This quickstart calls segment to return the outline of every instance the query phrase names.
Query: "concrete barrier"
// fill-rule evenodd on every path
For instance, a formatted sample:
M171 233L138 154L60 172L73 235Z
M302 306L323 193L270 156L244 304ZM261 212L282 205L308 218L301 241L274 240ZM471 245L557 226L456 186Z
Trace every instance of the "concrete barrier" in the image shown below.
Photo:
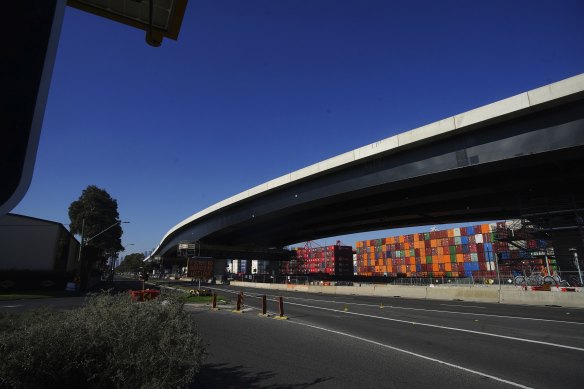
M408 286L386 285L375 285L374 287L373 296L388 297L393 297L414 298L423 299L427 298L427 294L426 287L422 286Z
M467 301L512 304L539 305L544 306L548 305L584 308L584 290L580 287L573 292L551 291L538 291L524 290L519 287L505 285L501 288L497 285L444 286L413 286L364 284L351 286L335 286L284 284L255 283L232 281L231 285L277 290L298 291L312 293L321 293L339 295L349 295L391 297L442 300L460 300Z
M510 304L545 305L551 305L565 307L584 308L584 293L580 287L578 292L566 292L556 291L552 292L546 291L532 291L519 289L507 290L501 290L501 303Z
M477 286L465 287L427 287L427 299L448 300L459 300L479 302L490 302L499 303L499 290L494 288Z

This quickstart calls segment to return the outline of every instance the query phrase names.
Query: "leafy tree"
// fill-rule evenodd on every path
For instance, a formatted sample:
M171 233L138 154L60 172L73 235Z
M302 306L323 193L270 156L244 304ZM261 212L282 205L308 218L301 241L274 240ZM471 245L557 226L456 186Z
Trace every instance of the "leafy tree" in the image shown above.
M93 185L89 185L82 193L79 199L71 203L69 210L69 217L71 221L71 233L83 235L86 245L94 246L100 249L104 252L109 252L113 253L122 251L124 249L121 243L122 229L119 217L117 200L113 199L108 192Z
M121 245L121 237L123 233L119 217L117 200L113 199L106 190L90 184L82 193L78 200L72 202L69 208L70 227L73 234L81 235L83 256L80 271L83 277L89 271L98 269L105 263L107 259L114 256L125 248Z
M116 269L119 272L138 272L140 268L145 266L143 261L146 257L140 253L131 253L133 254L126 255L122 262Z

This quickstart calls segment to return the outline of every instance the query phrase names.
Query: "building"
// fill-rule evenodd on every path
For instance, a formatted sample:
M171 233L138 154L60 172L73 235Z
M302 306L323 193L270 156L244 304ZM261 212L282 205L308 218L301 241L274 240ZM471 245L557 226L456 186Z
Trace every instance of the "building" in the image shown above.
M65 283L72 280L75 270L77 257L79 252L79 242L61 223L10 213L0 218L0 290L22 289L55 288L61 290L65 290Z

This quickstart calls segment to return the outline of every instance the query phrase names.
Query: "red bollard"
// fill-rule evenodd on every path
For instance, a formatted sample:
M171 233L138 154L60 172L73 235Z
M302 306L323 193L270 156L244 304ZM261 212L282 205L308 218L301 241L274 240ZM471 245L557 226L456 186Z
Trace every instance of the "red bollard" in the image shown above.
M283 301L283 297L279 297L279 315L280 317L284 317L284 310Z
M232 312L238 313L242 313L242 310L241 310L243 302L243 292L240 292L237 298L237 301L236 310L235 310Z

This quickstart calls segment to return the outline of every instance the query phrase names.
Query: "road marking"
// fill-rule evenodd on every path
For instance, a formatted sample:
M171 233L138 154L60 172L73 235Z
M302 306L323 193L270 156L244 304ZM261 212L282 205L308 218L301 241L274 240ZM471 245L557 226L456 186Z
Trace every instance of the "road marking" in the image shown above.
M21 307L24 305L3 305L5 306L1 306L1 308L14 308Z
M388 305L384 305L384 309L395 309L419 311L443 313L465 315L485 316L488 317L524 320L548 322L569 324L580 325L584 325L584 322L577 322L561 320L522 317L503 315L498 315L482 313L464 312L451 311L443 310L422 308L406 307ZM339 304L344 304L344 302L315 299L308 299L297 297L286 297L289 299L308 301L325 302ZM378 304L353 303L349 303L350 305L371 307L378 308Z
M461 307L469 308L473 308L486 309L486 307L478 306L469 305L455 304L440 304L438 305L444 306Z
M288 302L288 304L329 311L343 313L343 314L354 315L378 319L402 323L429 327L461 332L474 334L494 337L518 341L537 344L554 347L567 349L584 352L584 348L570 346L534 340L490 333L464 329L437 325L412 321L398 319L353 312L321 307L317 307L298 303Z
M492 379L496 381L520 388L530 389L531 387L515 382L507 380L479 371L471 369L458 365L434 358L403 349L378 342L368 339L342 332L299 322L289 322L292 324L296 324L344 336L386 348L419 358L438 363L460 370L473 374Z
M442 313L464 315L468 315L489 317L509 319L523 320L547 322L580 325L584 325L584 322L578 322L562 320L522 317L503 315L498 315L482 313L464 312L451 311L435 309L404 307L389 305L384 305L384 309L396 309L407 310ZM305 298L288 296L286 299L329 303L340 304L345 304L345 301L340 301L316 299L309 299ZM351 303L347 303L353 306L361 306L378 308L380 304L370 304L349 302ZM215 289L236 294L240 293L231 290L216 288ZM266 296L278 297L278 296L270 294ZM247 294L249 295L247 296L256 297L256 295ZM525 305L532 308L534 306Z

